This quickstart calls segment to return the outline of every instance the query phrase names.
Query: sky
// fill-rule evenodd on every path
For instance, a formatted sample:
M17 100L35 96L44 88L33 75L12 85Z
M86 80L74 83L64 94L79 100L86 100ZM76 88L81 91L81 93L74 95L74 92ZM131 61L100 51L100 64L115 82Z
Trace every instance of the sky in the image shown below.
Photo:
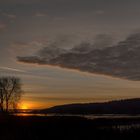
M99 49L105 52L109 47L116 46L120 46L120 42L129 42L129 37L140 30L140 7L139 9L140 1L138 0L63 0L1 0L0 3L0 76L17 76L21 78L23 85L24 94L21 100L22 104L26 104L30 108L43 108L63 104L74 103L97 102L120 99L140 97L140 86L139 88L140 79L136 78L136 74L139 78L139 65L132 65L133 62L128 64L131 60L131 57L127 58L127 71L123 68L119 74L112 74L108 69L112 69L108 63L104 64L108 71L101 71L104 67L99 67L95 73L95 70L89 73L89 68L83 71L83 67L76 68L71 64L75 64L75 61L69 62L73 58L67 56L74 52L75 48L79 46L90 44L88 50L95 54L94 50ZM137 46L137 50L139 49L139 45L135 45L137 38L133 43L129 44L130 48ZM34 62L33 56L37 57L38 61L43 60L44 63ZM47 62L48 58L52 60L55 56L57 60ZM120 63L125 60L119 58L117 62ZM65 63L61 60L63 56L66 60ZM90 62L84 59L83 63L88 63ZM132 73L129 74L130 64ZM81 57L81 49L78 53ZM60 50L52 49L54 48L59 48ZM102 57L102 53L97 57ZM112 65L117 69L117 65ZM61 55L62 53L66 54L66 56ZM133 70L138 68L137 72ZM138 59L133 60L138 62ZM127 73L127 76L123 73Z

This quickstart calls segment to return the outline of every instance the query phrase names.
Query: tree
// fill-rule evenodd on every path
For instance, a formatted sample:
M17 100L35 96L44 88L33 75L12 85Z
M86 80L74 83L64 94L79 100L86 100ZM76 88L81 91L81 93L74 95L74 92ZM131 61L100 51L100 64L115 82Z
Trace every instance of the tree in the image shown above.
M23 92L22 93L21 86L21 80L19 78L13 77L1 77L0 80L0 107L1 111L5 111L8 112L10 108L11 109L15 109L17 106L17 104L19 101Z

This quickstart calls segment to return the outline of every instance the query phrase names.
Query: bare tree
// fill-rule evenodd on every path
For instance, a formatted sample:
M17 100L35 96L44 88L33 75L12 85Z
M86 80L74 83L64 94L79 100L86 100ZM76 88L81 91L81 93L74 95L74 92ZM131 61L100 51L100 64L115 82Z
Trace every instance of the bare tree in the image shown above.
M2 111L4 111L8 112L10 107L10 109L15 109L15 106L16 108L18 102L20 99L23 92L22 93L21 86L21 80L19 78L13 77L1 77L0 80L0 107Z
M3 109L4 105L3 105L3 102L4 102L4 95L3 95L3 89L1 88L1 85L0 85L0 108L3 113L3 111L4 109ZM1 84L1 83L0 83Z

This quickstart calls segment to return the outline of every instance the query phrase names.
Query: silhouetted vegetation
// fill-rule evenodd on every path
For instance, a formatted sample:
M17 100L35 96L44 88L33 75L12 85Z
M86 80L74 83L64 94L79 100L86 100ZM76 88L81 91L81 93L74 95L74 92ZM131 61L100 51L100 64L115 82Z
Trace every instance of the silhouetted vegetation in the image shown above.
M72 104L56 106L48 109L46 109L35 111L33 112L40 113L51 113L68 114L134 114L132 115L140 114L140 99L138 98L134 99L129 99L125 100L113 101L101 103L93 103L77 104Z
M140 131L140 120L139 118L131 119L101 119L89 120L84 118L78 117L56 117L58 116L50 117L39 117L35 116L21 117L10 116L4 117L1 116L0 121L0 140L45 140L49 139L50 140L54 139L67 140L95 140L93 139L100 140L108 140L129 139L139 139L140 137L139 133ZM137 127L132 127L135 126L135 123Z
M21 86L21 82L19 78L13 77L1 77L0 80L0 106L1 112L8 112L10 108L11 109L16 109L18 101L20 100L22 93Z

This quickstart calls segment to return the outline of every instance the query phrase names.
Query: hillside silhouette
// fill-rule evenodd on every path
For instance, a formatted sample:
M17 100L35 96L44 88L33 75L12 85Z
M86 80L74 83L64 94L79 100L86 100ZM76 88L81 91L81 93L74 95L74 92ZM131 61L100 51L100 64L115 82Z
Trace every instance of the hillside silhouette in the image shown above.
M35 111L33 112L38 113L52 113L69 114L140 114L140 98L136 98L134 99L130 99L114 101L107 102L101 103L91 103L77 104L73 104L61 105L49 108L50 109L46 109Z

